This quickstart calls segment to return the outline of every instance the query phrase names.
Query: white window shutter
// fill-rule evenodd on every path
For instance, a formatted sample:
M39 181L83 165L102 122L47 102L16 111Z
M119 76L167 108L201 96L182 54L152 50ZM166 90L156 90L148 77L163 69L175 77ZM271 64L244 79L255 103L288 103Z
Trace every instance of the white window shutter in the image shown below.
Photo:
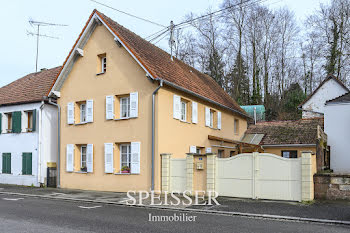
M27 132L28 124L28 113L23 111L22 110L21 119L22 117L21 122L21 128L22 132Z
M69 172L73 172L74 164L74 145L72 144L67 144L66 153L66 171Z
M67 106L67 123L69 124L73 124L75 123L74 114L74 102L69 102Z
M140 172L140 142L131 142L131 173L135 174L139 174Z
M133 92L135 93L130 93L130 117L138 117L138 92Z
M205 126L210 126L210 108L206 107L205 108Z
M196 150L196 146L190 146L190 153L196 153L197 151Z
M114 119L114 96L106 96L106 119L109 120Z
M181 115L180 104L181 104L181 100L180 96L174 95L173 98L173 118L178 119L180 119Z
M221 112L218 111L217 114L217 128L220 129L221 129Z
M207 147L206 149L206 153L212 153L212 148L211 147Z
M87 147L86 166L87 164L87 172L93 172L93 144L88 144Z
M196 123L197 125L198 121L198 103L196 102L192 102L192 123Z
M113 150L114 144L112 143L105 143L105 173L113 173L114 168L113 165Z
M86 103L86 121L89 122L93 122L93 100L87 100Z

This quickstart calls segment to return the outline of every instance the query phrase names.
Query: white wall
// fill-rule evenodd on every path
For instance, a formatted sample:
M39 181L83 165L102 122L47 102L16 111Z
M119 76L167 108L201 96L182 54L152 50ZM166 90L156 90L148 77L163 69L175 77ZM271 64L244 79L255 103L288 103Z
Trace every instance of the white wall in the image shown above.
M334 79L330 79L306 102L302 107L303 110L309 110L320 113L324 113L324 106L326 102L327 101L335 98L347 93L347 90L343 87L336 81ZM304 118L320 117L323 114L318 114L306 111L303 111L302 116Z
M324 120L325 128L325 132L328 136L328 144L330 147L330 165L334 172L341 173L350 173L350 153L349 149L350 139L350 103L344 104L345 103L338 104L332 103L334 104L327 104L325 108L325 122Z
M57 162L57 111L55 107L45 104L42 113L42 115L40 109L41 103L31 103L29 104L6 106L0 107L0 113L19 111L24 111L36 109L36 128L35 132L21 133L4 133L0 134L0 183L23 185L33 185L38 186L42 183L46 182L46 162ZM22 152L32 152L32 175L22 175ZM2 153L11 153L11 174L2 174ZM42 140L40 140L41 144L41 149L39 146L39 135L41 135ZM40 123L41 116L42 116L43 122L41 126ZM39 157L41 157L40 164L39 161Z

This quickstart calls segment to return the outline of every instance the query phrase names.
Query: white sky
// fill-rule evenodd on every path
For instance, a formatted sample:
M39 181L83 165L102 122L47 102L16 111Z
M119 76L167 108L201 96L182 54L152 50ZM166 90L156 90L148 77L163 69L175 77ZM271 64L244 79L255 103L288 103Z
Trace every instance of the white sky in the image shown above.
M27 74L35 71L36 37L27 35L27 31L36 32L36 29L31 27L27 20L31 20L48 22L62 24L68 24L68 27L41 27L41 34L58 37L59 39L40 38L39 59L38 69L43 68L51 68L61 65L65 59L86 22L93 9L97 9L118 22L141 36L147 36L162 29L160 27L135 19L99 5L88 0L26 0L0 0L2 13L0 15L0 19L2 30L0 38L0 50L3 54L0 58L0 87L9 83ZM211 5L215 10L221 3L221 0L137 0L130 0L126 1L116 0L97 0L116 8L141 17L146 18L164 25L169 25L171 19L175 24L181 22L186 14L192 12L199 14L203 12ZM288 7L294 11L298 20L303 20L305 16L313 12L320 2L325 3L330 0L267 0L265 4L273 8L284 6Z

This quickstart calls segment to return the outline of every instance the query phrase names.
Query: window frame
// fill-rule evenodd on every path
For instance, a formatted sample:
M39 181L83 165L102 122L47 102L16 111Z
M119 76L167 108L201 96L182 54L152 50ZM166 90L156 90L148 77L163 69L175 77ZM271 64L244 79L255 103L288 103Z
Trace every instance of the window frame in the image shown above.
M183 100L181 100L180 103L180 121L186 122L187 120L187 102ZM184 109L184 113L183 111Z
M80 113L80 123L86 123L87 121L86 122L87 108L86 110L87 106L86 101L82 103L81 103L79 107L80 111L79 109ZM83 109L83 105L85 109L84 110ZM84 115L83 112L83 111L84 111Z
M107 67L107 60L106 56L102 56L104 57L101 57L101 73L106 73Z
M13 129L13 119L12 121L13 117L13 112L7 112L9 113L4 113L6 116L7 120L7 124L6 133L12 133Z
M296 150L281 150L281 157L283 158L287 158L291 159L298 158L298 151ZM284 153L288 153L288 157L284 157L283 153L284 155ZM291 157L292 152L293 153L295 153L296 157Z
M234 121L234 134L237 135L239 134L239 120L235 118Z
M123 149L121 148L126 147L127 153L126 151L127 160L126 165L127 163L126 167L127 165L131 171L131 143L123 143L125 144L120 144L119 148L120 150L120 171L122 170L123 164L123 154L126 154L124 153L123 153Z
M214 124L214 110L213 112L210 108L210 127L213 128Z
M121 97L120 100L120 119L126 119L130 118L130 96L124 96L126 97ZM123 100L127 100L126 109L127 107L126 111L126 115L124 118L123 113L124 113L123 109L124 103L123 105Z
M223 158L224 156L224 150L219 149L218 152L218 158Z
M87 169L87 145L81 145L80 148L80 170L83 171L85 169ZM85 162L85 167L83 167L83 148L85 148L85 159L84 164Z

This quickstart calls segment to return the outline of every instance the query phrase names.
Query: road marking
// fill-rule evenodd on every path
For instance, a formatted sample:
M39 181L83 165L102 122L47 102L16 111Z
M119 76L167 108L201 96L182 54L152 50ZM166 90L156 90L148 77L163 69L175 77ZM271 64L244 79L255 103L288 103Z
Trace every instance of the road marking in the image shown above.
M103 207L101 206L78 206L79 208L86 209L93 209Z
M24 199L25 198L2 198L3 200L12 201L16 201Z

